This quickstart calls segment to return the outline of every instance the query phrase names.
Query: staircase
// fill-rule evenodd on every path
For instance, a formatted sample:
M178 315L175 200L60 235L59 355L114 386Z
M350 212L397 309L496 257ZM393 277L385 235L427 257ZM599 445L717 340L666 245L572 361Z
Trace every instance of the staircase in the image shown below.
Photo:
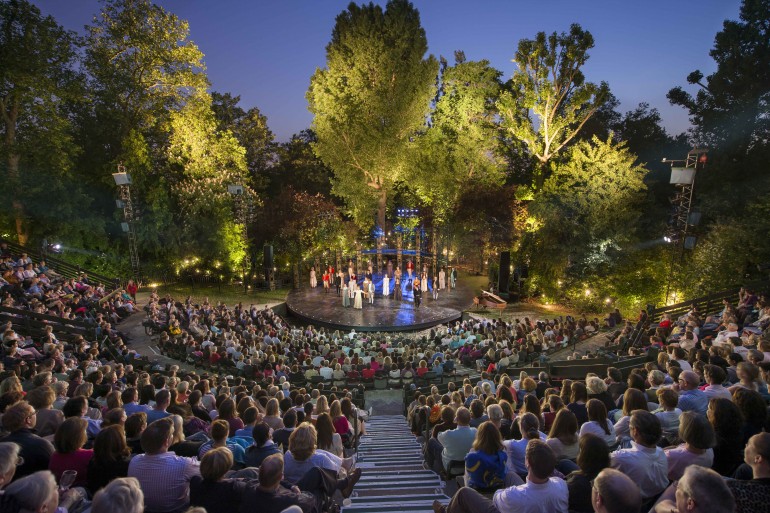
M350 504L346 501L341 513L371 513L390 512L413 513L433 513L432 503L435 499L446 505L450 499L443 492L444 484L436 473L424 469L422 465L423 459L421 446L410 431L403 415L382 415L373 417L367 424L367 435L361 439L357 454L357 467L362 468L362 474L350 499Z

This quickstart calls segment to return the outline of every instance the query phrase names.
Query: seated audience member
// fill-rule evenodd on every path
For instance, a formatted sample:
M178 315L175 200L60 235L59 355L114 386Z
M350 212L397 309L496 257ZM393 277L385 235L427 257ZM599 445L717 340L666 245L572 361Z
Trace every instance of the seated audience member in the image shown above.
M693 412L684 412L680 420L679 429L679 438L683 443L677 447L670 448L665 450L669 471L668 476L671 482L681 478L686 468L691 465L698 465L708 468L712 466L714 458L713 448L716 443L715 435L712 427L706 418Z
M265 422L260 422L254 426L252 433L252 437L254 441L253 445L246 449L245 460L244 462L247 467L259 467L264 459L271 455L281 453L281 450L271 437L271 431L269 426Z
M258 511L262 513L279 513L292 506L299 506L303 513L311 513L323 510L336 490L340 489L343 497L349 497L352 492L353 487L360 477L360 468L346 478L338 481L335 471L312 465L301 478L289 488L284 483L284 457L280 454L270 455L265 459L259 469L259 485L248 488L243 497L240 510L241 513L252 513ZM301 424L291 438L306 436L306 424ZM295 452L300 448L294 445ZM287 455L291 455L291 448Z
M78 473L72 486L87 486L88 466L93 454L93 449L83 449L87 441L86 427L87 423L84 419L77 417L70 417L59 426L54 437L54 446L56 450L50 457L49 468L58 482L64 470L74 470Z
M544 440L548 437L538 430L540 423L537 417L531 413L525 413L518 418L522 437L520 440L508 440L504 442L505 449L508 455L507 465L509 472L514 472L520 476L525 476L528 472L525 462L526 450L529 441L536 439Z
M9 442L0 442L0 495L4 487L12 481L16 472L16 469L20 461L19 456L20 447L17 444Z
M239 510L243 496L250 483L243 479L225 479L226 474L233 468L234 461L232 452L226 447L218 447L210 450L203 457L200 463L200 475L192 477L190 481L190 505L202 507L209 513L226 513L235 512Z
M683 371L679 376L678 380L679 390L679 396L678 407L683 411L694 411L702 415L706 415L709 399L705 393L699 389L700 379L698 375L692 371Z
M126 477L131 456L131 451L126 442L124 428L119 425L112 425L101 430L94 441L93 456L88 465L88 488L92 493L104 487L113 479Z
M638 513L642 505L642 500L638 486L626 475L614 469L607 468L601 471L594 480L591 499L595 513Z
M726 372L720 367L716 365L706 365L704 368L704 375L705 379L708 384L704 389L704 392L708 399L721 397L722 398L731 399L732 395L728 388L724 387L723 385L727 378Z
M217 447L228 447L233 454L235 462L239 465L245 465L245 449L238 443L227 437L231 430L229 423L225 420L217 419L211 424L210 433L211 439L200 446L198 457L200 460L210 450Z
M91 507L91 513L143 513L144 509L144 497L138 481L133 478L124 478L115 479L111 481L94 495Z
M335 430L330 413L321 413L316 420L316 427L318 442L318 448L331 453L339 457L344 457L344 450L341 437Z
M274 431L273 430L272 439L277 445L281 447L283 453L288 449L288 441L291 434L294 430L297 424L297 411L294 409L290 409L284 414L283 419L284 427Z
M475 513L479 512L494 513L533 513L537 512L568 513L568 489L564 480L557 477L551 477L555 469L556 457L550 447L543 440L531 439L526 448L525 464L528 472L527 482L496 491L491 500L486 498L474 489L465 487L459 489L447 507L435 500L433 507L436 513Z
M145 498L145 513L175 513L184 511L189 505L189 483L193 476L200 475L198 461L193 458L180 457L168 451L173 441L173 421L169 418L163 418L148 425L141 436L141 443L144 454L135 456L129 464L128 477L133 477L138 480Z
M455 416L456 428L444 431L438 434L436 439L431 438L428 442L426 453L426 463L433 469L440 453L441 458L441 470L445 470L449 468L451 462L456 461L463 462L474 441L476 434L476 428L471 428L469 424L471 419L470 411L464 407L460 407L456 412ZM451 408L446 407L451 412Z
M735 500L724 479L714 471L697 465L688 466L679 481L668 488L653 509L654 513L733 513L735 509Z
M578 469L569 473L566 479L569 492L569 510L581 513L593 513L592 493L593 481L599 473L610 465L610 452L605 440L595 434L587 433L580 437L577 461Z
M343 468L350 476L344 480L346 484L340 487L346 489L347 483L357 481L360 477L361 471L360 467L353 470L354 458L343 459L322 450L317 450L317 434L315 428L312 424L305 422L295 429L289 440L289 450L282 460L285 481L296 485L313 468L328 471L334 476ZM352 484L349 491L352 492Z
M770 433L762 433L752 436L745 448L745 463L754 479L747 480L733 479L727 479L726 482L736 501L736 513L765 513L770 512Z
M25 398L36 411L37 422L35 428L37 436L45 437L54 434L64 420L64 416L61 411L53 408L56 395L52 386L40 386L30 391Z
M17 467L15 474L17 479L41 470L47 470L51 456L54 452L54 447L49 441L34 434L33 429L36 423L36 412L27 402L21 401L8 407L2 417L3 427L10 432L2 441L16 443L20 448L19 455L22 459L22 464Z
M56 481L52 473L48 471L38 471L16 480L7 486L0 495L0 511L4 512L35 513L55 513L60 507L66 511L80 504L83 498L81 491L76 488L71 488L60 495Z
M597 399L590 399L587 404L588 421L581 426L579 434L581 438L586 434L593 434L603 439L608 446L613 446L616 442L616 434L614 429L614 425L607 417L607 410L603 402Z
M660 406L659 410L655 410L654 414L660 422L663 436L668 443L673 443L677 440L682 412L677 406L679 399L678 393L674 390L669 388L658 389L658 399Z
M661 428L660 423L654 415L647 411L636 410L631 414L630 427L630 432L632 440L630 449L621 449L612 453L611 458L611 466L629 476L639 487L644 501L653 498L662 492L668 484L668 464L664 451L656 445L661 437Z
M558 413L552 426L546 443L553 449L558 459L563 459L576 460L579 450L578 437L578 421L574 414L569 409L562 409Z
M727 477L732 476L736 469L743 461L743 452L744 446L742 437L743 433L743 421L740 411L733 401L722 398L710 399L707 413L707 417L713 428L716 436L716 444L714 448L714 461L712 468L721 475Z
M505 484L507 455L504 449L501 434L497 428L490 420L481 424L477 429L476 436L471 449L465 458L465 484L471 488L488 490L500 488Z

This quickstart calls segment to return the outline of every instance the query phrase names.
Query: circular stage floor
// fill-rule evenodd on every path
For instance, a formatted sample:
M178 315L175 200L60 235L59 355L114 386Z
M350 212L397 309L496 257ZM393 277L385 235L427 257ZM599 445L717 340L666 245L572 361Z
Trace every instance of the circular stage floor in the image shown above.
M411 297L402 301L376 296L373 305L365 302L362 310L342 306L342 300L333 288L327 294L322 287L293 290L287 295L286 306L292 315L308 323L329 328L362 331L378 331L387 332L420 330L462 319L462 311L472 305L472 292L460 282L458 288L451 292L441 291L438 300L434 300L430 292L424 293L420 308L415 308Z

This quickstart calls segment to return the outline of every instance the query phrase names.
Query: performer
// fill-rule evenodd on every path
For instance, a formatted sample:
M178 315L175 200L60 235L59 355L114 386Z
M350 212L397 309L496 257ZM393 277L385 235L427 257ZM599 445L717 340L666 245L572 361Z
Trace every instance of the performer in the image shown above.
M446 288L446 276L445 267L442 267L439 273L439 289L442 290Z
M352 259L349 259L348 266L348 276L352 277L353 275L354 277L354 265Z
M354 308L357 309L362 309L362 290L358 288L355 292Z
M342 306L346 308L350 306L350 301L349 290L347 284L344 284L342 288Z
M455 268L451 268L450 277L451 287L456 289L457 272Z
M375 293L375 286L373 281L369 281L368 284L368 293L369 303L373 305L374 301Z
M348 281L348 287L349 297L351 301L351 303L355 296L356 286L356 281L352 279Z
M427 271L422 272L421 281L421 291L424 292L428 292L428 275Z
M400 273L397 273L394 279L394 300L401 301L402 299L402 293Z
M390 293L390 279L388 275L389 274L385 274L383 278L383 287L382 291L383 297L388 297Z
M408 277L410 281L411 281L413 277L414 265L410 258L406 265Z
M436 274L435 276L434 274L432 286L433 285L432 289L433 293L433 299L436 300L438 299L439 285L439 278Z
M311 266L310 277L310 284L311 288L316 288L317 286L317 278L316 273L314 265L312 268Z
M328 272L329 271L325 271L323 275L323 285L325 293L328 293L330 289L330 282L329 284L330 276Z
M418 278L414 280L413 289L415 308L419 308L421 301L422 292L421 288L420 281Z
M340 296L341 289L342 283L344 280L343 272L339 270L339 272L335 274L335 284L336 292L337 296Z

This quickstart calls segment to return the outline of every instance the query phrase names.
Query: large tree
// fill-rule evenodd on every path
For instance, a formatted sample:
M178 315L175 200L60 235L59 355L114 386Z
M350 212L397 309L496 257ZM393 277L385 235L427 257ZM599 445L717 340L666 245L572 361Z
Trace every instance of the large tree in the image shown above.
M588 52L594 45L593 36L574 23L568 33L552 33L549 37L543 32L538 33L535 39L524 39L520 41L514 59L516 69L508 85L510 89L501 94L498 104L503 127L511 137L523 141L538 164L531 184L536 191L542 187L549 173L548 163L575 137L590 118L601 108L609 94L609 86L603 82L599 85L586 81L582 69L588 58Z
M731 158L742 158L750 151L770 147L770 22L770 0L744 0L740 10L740 21L725 20L722 31L716 35L714 47L709 53L718 66L716 71L704 79L703 73L697 70L688 75L687 82L700 86L695 98L680 87L673 88L667 95L673 104L680 105L688 109L697 142L730 154Z
M90 178L96 186L111 189L109 174L117 162L124 162L134 181L132 188L142 215L138 228L141 251L161 260L171 260L182 251L209 252L225 251L221 244L235 232L243 233L243 226L233 228L233 206L227 195L227 186L234 182L249 186L243 148L229 129L220 127L214 114L203 62L203 54L190 39L188 23L147 0L108 0L88 32L85 64L90 76L91 109L84 114L81 122L84 141L89 141L91 151L81 165L91 171ZM103 205L107 212L114 212L114 203Z
M460 51L456 64L448 67L443 59L439 85L439 93L430 117L429 126L418 140L419 148L414 185L418 197L432 209L434 222L443 223L447 221L463 190L470 186L479 187L483 184L500 185L504 178L495 104L501 88L499 71L491 67L488 61L465 61Z
M410 140L423 127L434 95L438 63L432 56L426 57L427 41L418 12L407 0L390 0L384 9L372 3L361 6L352 3L337 18L327 50L326 68L315 70L307 95L310 110L314 115L313 128L317 134L316 153L334 172L333 193L343 198L349 211L361 226L372 226L372 213L377 212L377 224L384 228L388 196L396 182L408 178Z
M0 197L3 217L12 224L18 241L26 245L32 229L40 236L61 234L68 222L74 222L80 213L78 209L88 203L72 176L72 160L79 150L73 139L71 120L72 104L82 95L81 78L76 72L77 39L74 34L65 30L50 16L43 17L38 8L23 0L0 1L0 109L0 170L4 185Z
M230 130L246 151L246 162L254 189L260 192L265 191L269 185L269 169L275 164L277 147L275 143L274 136L268 126L266 116L256 107L245 110L239 106L240 96L233 96L229 93L222 93L212 92L212 98L213 102L212 107L217 118L220 130Z

